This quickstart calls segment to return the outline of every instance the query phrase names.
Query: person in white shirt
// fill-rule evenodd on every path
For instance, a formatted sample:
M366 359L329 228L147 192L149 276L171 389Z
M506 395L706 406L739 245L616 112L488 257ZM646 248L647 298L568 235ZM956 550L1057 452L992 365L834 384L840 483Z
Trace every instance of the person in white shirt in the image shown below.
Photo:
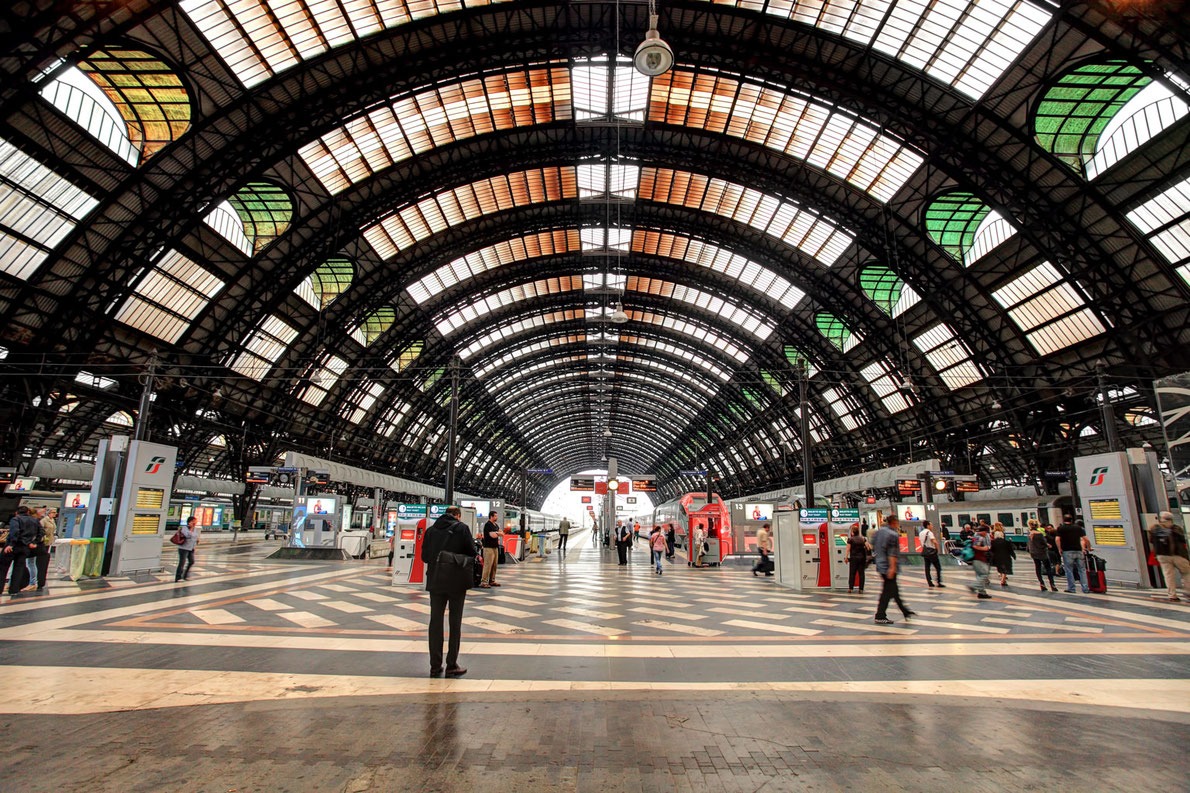
M764 572L767 578L773 576L769 562L769 557L773 549L773 545L772 536L770 532L770 524L765 523L756 535L757 548L760 558L757 563L753 566L752 571L754 577L760 572Z
M931 567L936 572L938 588L945 588L942 580L940 558L941 545L932 529L932 523L924 520L919 536L921 544L921 551L924 563L926 580L929 587L934 589L935 585L931 578Z

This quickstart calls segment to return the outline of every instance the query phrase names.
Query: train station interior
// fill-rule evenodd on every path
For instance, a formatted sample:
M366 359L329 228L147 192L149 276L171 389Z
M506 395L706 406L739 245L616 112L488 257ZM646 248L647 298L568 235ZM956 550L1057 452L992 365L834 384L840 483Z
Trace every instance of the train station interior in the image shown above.
M27 793L713 792L1190 791L1190 16L1181 2L1146 0L27 0L0 7L0 735L0 790Z

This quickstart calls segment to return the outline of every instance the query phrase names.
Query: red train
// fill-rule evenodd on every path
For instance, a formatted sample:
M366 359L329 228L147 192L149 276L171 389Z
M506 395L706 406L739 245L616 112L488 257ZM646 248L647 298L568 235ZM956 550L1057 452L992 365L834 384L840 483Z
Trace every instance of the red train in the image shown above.
M665 530L670 525L674 525L678 546L686 549L690 563L697 557L696 549L692 552L695 532L700 528L705 531L707 549L704 554L704 563L717 566L725 556L734 552L729 510L719 494L712 493L709 504L705 492L690 492L670 501L658 505L654 508L653 519L655 525L661 525Z

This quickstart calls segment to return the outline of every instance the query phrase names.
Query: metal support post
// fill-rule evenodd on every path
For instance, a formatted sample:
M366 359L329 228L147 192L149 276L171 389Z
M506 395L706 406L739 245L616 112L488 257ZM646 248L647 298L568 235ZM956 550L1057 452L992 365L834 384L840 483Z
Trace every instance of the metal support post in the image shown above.
M1117 431L1114 410L1109 399L1106 382L1106 371L1103 363L1099 362L1096 367L1097 382L1101 404L1100 403L1101 421L1103 427L1105 440L1110 452L1116 452L1121 451L1121 445Z
M808 380L805 361L802 361L799 371L799 398L800 428L803 456L804 493L805 507L810 508L814 506L813 462L808 409Z
M447 460L444 503L449 506L454 504L454 497L458 410L459 374L460 359L455 355L450 363L451 400L450 405L450 422L448 440Z
M147 371L142 377L143 388L138 408L137 419L134 431L134 440L140 441L149 440L149 415L152 403L152 396L155 379L155 371L157 363L157 353L154 351L150 358Z

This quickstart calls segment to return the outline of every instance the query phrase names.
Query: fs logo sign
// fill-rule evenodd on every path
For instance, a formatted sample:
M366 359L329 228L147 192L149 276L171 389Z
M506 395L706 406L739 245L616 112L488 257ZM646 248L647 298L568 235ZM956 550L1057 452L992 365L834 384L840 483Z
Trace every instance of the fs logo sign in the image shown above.
M162 465L166 462L166 458L159 456L153 456L146 467L145 472L147 474L156 474L160 469Z
M1093 487L1102 485L1109 470L1108 466L1102 466L1094 468L1091 474L1089 485Z

